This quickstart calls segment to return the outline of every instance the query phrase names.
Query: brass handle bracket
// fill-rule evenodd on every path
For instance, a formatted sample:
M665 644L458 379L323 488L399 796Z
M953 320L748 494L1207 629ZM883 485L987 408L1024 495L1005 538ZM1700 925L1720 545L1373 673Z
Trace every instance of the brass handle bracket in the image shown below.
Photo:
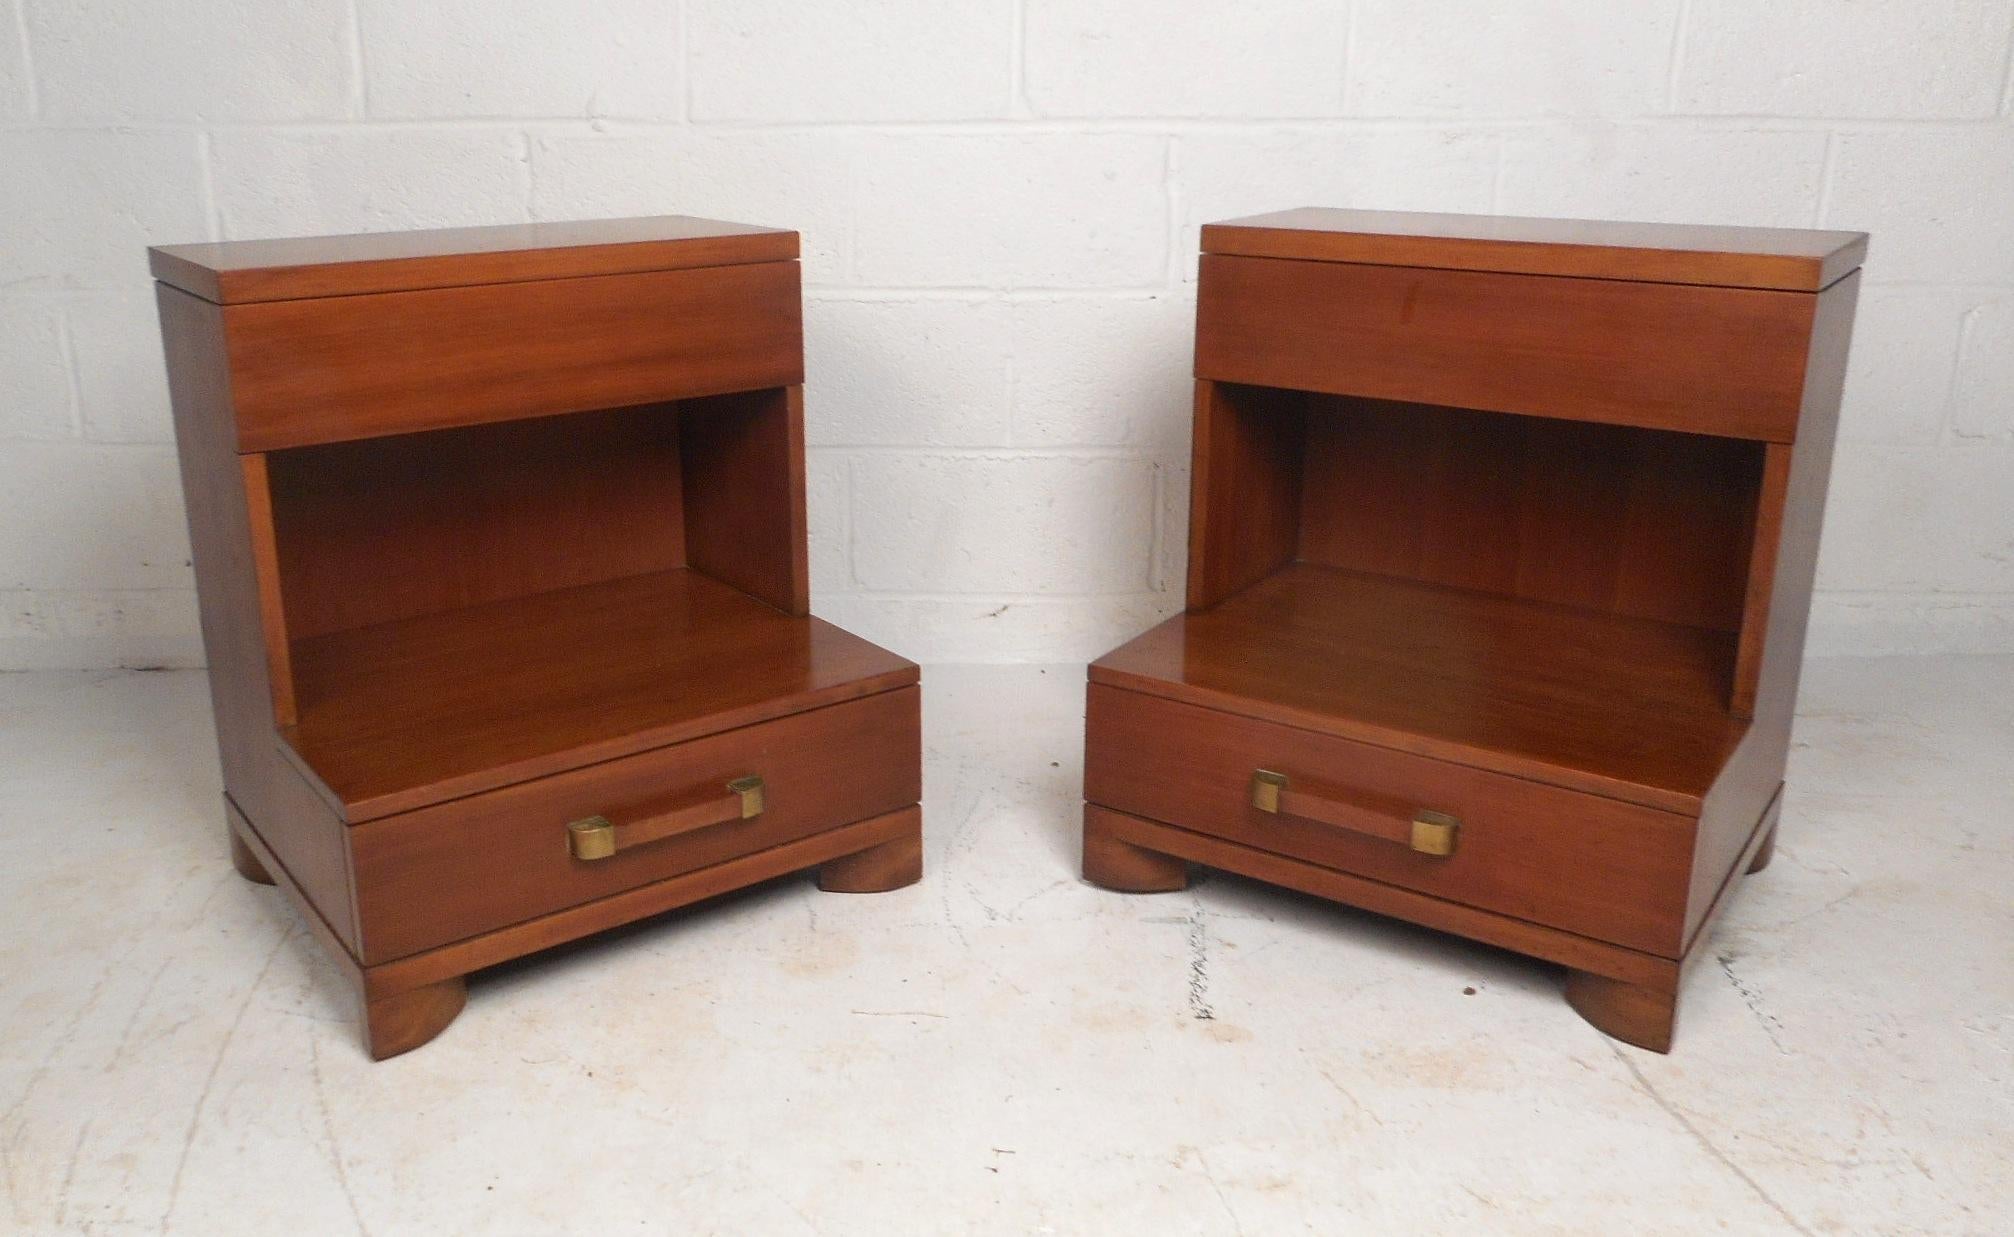
M599 814L568 822L566 827L569 853L579 861L595 861L609 858L620 849L627 849L717 825L757 817L766 810L766 786L759 775L748 775L727 781L724 795L636 821L620 825Z
M727 783L727 790L738 797L740 818L747 819L760 815L766 808L765 783L759 775L749 775L731 780Z
M1292 791L1287 775L1262 768L1253 773L1249 786L1251 806L1265 813L1301 817L1379 839L1406 844L1413 852L1433 857L1447 857L1455 852L1461 821L1447 813L1420 808L1409 819L1345 800L1328 798L1306 791Z
M1436 857L1451 856L1455 849L1460 827L1459 819L1445 813L1422 809L1415 813L1411 823L1410 848L1415 852Z
M567 826L569 850L575 859L586 861L599 860L612 856L617 850L615 827L606 816L596 815L570 822Z
M1250 785L1252 806L1262 811L1277 814L1281 809L1280 800L1288 785L1288 779L1284 774L1260 768L1253 773Z

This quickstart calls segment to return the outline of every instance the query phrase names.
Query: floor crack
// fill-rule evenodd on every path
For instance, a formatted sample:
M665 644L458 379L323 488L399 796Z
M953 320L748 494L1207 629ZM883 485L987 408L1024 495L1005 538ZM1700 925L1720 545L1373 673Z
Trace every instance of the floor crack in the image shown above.
M1757 1021L1772 1044L1781 1055L1790 1056L1795 1054L1779 1038L1780 1021L1761 1007L1761 992L1740 978L1733 970L1733 956L1728 954L1716 954L1716 962L1745 1005Z
M1235 1232L1240 1237L1244 1237L1245 1231L1240 1218L1230 1202L1201 1149L1197 1147L1195 1154L1203 1175L1232 1224Z
M1189 970L1187 985L1188 1007L1193 1018L1200 1021L1215 1020L1215 1012L1208 999L1209 969L1209 943L1206 915L1199 903L1188 920Z
M319 1030L311 1027L309 1033L312 1084L331 1163L339 1186L360 1234L368 1237L369 1230L363 1219L345 1164L342 1148L335 1129L327 1100L326 1090L319 1050Z
M282 950L288 946L296 933L290 928L282 934L249 987L221 1041L191 1114L170 1184L169 1195L160 1223L163 1230L168 1227L178 1202L184 1174L200 1124L225 1057L253 1001Z
M1701 1149L1745 1184L1752 1193L1798 1233L1812 1237L1811 1230L1801 1223L1750 1174L1725 1153L1701 1131L1683 1111L1664 1097L1649 1081L1636 1064L1615 1043L1608 1043L1609 1050L1624 1065L1639 1090L1679 1125Z

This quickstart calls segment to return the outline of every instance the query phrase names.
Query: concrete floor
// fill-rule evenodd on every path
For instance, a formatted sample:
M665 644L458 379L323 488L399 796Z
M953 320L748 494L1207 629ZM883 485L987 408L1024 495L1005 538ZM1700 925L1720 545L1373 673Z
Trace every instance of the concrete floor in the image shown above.
M830 1233L1733 1232L2014 1233L2014 659L1818 662L1808 678L1777 862L1741 891L1687 992L1676 1055L1663 1058L1608 1042L1567 1010L1550 967L1221 875L1179 895L1124 897L1088 888L1076 877L1082 668L934 667L926 672L928 874L920 887L880 896L823 895L792 879L476 978L463 1016L430 1047L375 1066L359 1050L347 989L277 892L236 879L225 860L205 690L196 673L0 675L0 1230L223 1234L616 1232Z

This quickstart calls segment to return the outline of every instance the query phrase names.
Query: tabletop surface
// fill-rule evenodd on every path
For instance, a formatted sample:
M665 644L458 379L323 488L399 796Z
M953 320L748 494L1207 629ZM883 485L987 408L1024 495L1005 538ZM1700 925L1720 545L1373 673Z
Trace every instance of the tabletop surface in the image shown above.
M205 299L224 304L625 273L797 259L799 234L791 230L677 215L606 220L546 222L333 236L212 242L150 248L151 268L157 279Z
M1857 268L1865 257L1868 236L1860 232L1356 210L1305 207L1208 224L1202 228L1202 250L1213 254L1808 291L1820 290Z

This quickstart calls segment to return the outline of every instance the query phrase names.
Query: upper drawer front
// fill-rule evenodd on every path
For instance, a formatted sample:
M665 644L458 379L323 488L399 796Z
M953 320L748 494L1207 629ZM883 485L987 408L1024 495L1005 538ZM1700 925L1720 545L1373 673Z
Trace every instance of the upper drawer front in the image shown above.
M1093 684L1088 699L1086 797L1094 803L1423 893L1665 956L1679 954L1694 820L1681 816L1120 689ZM1404 838L1412 816L1421 808L1458 819L1451 855L1417 853ZM1276 814L1253 804L1253 775L1259 769L1285 774L1292 792ZM1390 825L1393 839L1357 831ZM1355 818L1338 825L1317 818L1325 813ZM1295 801L1308 794L1322 807Z
M911 686L350 827L363 962L380 963L701 868L913 804L920 798L919 690ZM728 781L754 774L764 779L761 813L619 848L603 859L576 859L569 845L568 823L599 814L620 825L722 798Z
M799 267L792 261L237 305L223 308L239 450L253 451L797 384L803 373Z
M1804 293L1257 258L1204 255L1200 273L1196 374L1203 379L1779 441L1795 437L1815 297Z

